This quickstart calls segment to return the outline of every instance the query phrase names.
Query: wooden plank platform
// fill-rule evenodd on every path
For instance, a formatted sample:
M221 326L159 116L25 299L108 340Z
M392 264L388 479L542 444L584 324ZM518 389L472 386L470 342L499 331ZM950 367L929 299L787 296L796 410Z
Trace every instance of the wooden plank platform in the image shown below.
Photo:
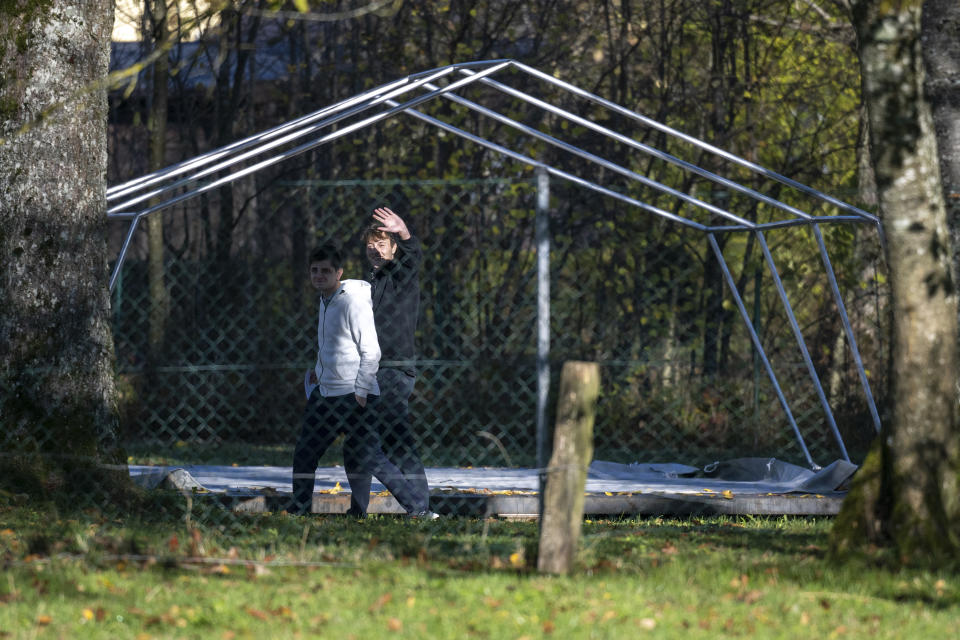
M586 517L730 515L770 515L833 516L839 512L845 492L835 492L826 494L731 494L647 493L608 495L586 494L584 513ZM517 495L445 492L431 497L431 509L444 516L467 517L494 517L514 519L537 519L539 510L539 496L532 493ZM281 493L266 495L233 495L217 493L197 493L193 499L210 499L235 512L256 513L282 511L290 497ZM312 512L319 515L345 515L350 503L350 493L345 492L336 494L314 494ZM392 496L371 496L369 508L370 514L401 515L405 512Z

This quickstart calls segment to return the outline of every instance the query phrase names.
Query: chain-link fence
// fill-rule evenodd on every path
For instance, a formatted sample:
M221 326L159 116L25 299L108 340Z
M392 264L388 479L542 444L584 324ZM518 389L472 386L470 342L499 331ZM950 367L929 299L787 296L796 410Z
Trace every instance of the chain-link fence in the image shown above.
M502 180L292 182L275 184L255 195L258 219L224 247L213 234L210 211L168 213L163 283L169 298L151 298L149 266L142 254L132 253L121 272L113 297L125 444L134 463L289 465L304 403L302 378L315 359L318 302L307 280L307 254L319 241L334 240L345 248L344 278L363 278L368 270L360 237L374 207L388 205L403 216L424 245L419 326L417 330L418 380L411 402L413 425L426 466L533 467L536 459L536 255L534 239L535 182ZM604 380L595 432L595 459L621 462L681 462L698 466L722 458L765 456L807 464L728 291L704 235L630 211L587 192L554 183L551 204L551 367L555 384L561 363L573 359L599 362ZM852 458L858 462L874 431L816 248L808 229L792 228L770 233L771 248ZM812 457L823 465L840 455L757 246L746 233L721 236L722 247ZM872 231L839 224L824 229L875 394L883 389L880 279ZM339 463L341 452L334 447L321 464Z

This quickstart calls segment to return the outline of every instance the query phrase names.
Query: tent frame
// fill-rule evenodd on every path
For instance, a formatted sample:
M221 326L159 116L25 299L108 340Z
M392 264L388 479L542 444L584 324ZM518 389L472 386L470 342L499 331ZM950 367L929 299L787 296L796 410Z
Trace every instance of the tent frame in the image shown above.
M546 404L549 385L549 264L550 242L548 219L549 181L553 177L599 193L646 212L705 234L780 404L810 468L821 468L812 458L717 241L718 233L754 232L829 425L844 460L850 459L764 234L769 230L794 226L809 227L817 244L876 431L881 429L880 417L819 225L860 222L875 226L882 243L882 230L877 216L819 191L512 59L459 63L417 73L377 87L291 121L163 169L107 189L108 219L129 220L129 226L108 283L112 292L141 219L402 113L534 168L537 178L536 238L538 282L537 313L537 464L542 470L546 461ZM785 214L783 219L757 223L652 179L461 96L458 91L474 84L483 85L569 122L772 207ZM511 73L531 77L760 175L794 189L840 211L835 215L814 215L651 146L494 79ZM582 166L598 166L678 200L693 209L706 212L715 224L706 224L677 213L671 213L586 178L464 130L416 109L420 105L438 98L447 99L489 119L508 126L584 162ZM361 118L334 129L333 125L355 117Z

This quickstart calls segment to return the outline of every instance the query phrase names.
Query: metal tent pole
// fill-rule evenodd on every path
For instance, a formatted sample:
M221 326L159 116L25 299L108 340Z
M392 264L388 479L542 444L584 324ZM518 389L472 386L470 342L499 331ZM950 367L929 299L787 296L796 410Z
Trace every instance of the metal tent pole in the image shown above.
M132 218L126 235L109 280L109 291L113 291L127 255L128 250L136 228L142 216L139 215Z
M876 216L806 185L793 180L764 167L709 144L699 139L674 129L615 103L605 99L515 60L511 64L515 68L555 86L562 88L571 93L603 106L615 112L642 123L727 160L733 162L761 175L768 177L871 222L878 224L880 219Z
M819 470L821 467L813 461L793 416L788 403L777 380L776 376L753 326L748 312L737 288L731 273L713 233L708 233L707 236L712 249L720 265L729 288L753 343L759 354L769 377L773 385L775 392L806 459L812 469Z
M295 119L216 149L133 180L108 188L106 197L109 201L167 179L188 172L196 167L202 166L233 153L246 149L262 141L270 139L329 115L337 113L369 100L372 105L386 96L395 95L395 89L409 85L404 91L408 90L422 84L424 78L433 79L447 75L456 70L464 70L506 63L505 59L452 64L421 72L375 87L346 99Z
M408 108L404 111L414 117L446 131L520 162L537 167L542 167L552 175L577 185L632 205L653 214L699 231L705 231L709 229L704 225L677 215L605 187L596 184L571 173L561 170L481 137L465 131L412 108Z
M756 233L761 249L779 295L788 319L811 379L816 389L819 400L824 410L827 421L836 440L844 460L850 461L843 439L836 424L834 416L811 357L801 330L795 316L763 233L758 231Z
M875 429L879 433L881 429L881 422L876 405L864 367L854 333L843 301L832 265L819 226L815 223L812 227L815 238L818 244L829 282L854 360L862 386L864 390Z
M601 134L609 138L701 176L727 188L740 192L798 217L809 220L813 216L797 208L714 173L694 164L678 158L666 152L638 141L571 112L490 78L485 78L481 82L504 93L559 116L573 123ZM473 71L465 70L461 72L470 75Z
M291 132L221 161L175 182L131 198L108 209L108 214L114 214L146 200L189 184L250 159L310 134L315 133L353 115L364 112L371 107L414 89L416 85L391 90L386 96L378 96L371 102L354 106L346 110L327 117L321 121ZM267 166L349 133L392 115L393 111L386 111L345 127L336 132L311 143L301 145L287 152L275 155L253 166L257 169ZM458 81L447 87L414 99L411 103L417 104L430 100L438 93L462 86ZM247 170L234 173L229 178L234 179L251 172ZM477 76L479 78L498 69L481 71ZM428 83L431 78L420 80L419 84ZM199 193L199 189L189 194ZM162 203L162 207L166 207L168 203ZM166 202L174 203L175 199Z
M698 199L688 194L660 183L641 174L568 143L560 140L533 127L519 122L505 115L454 94L448 92L444 97L492 119L514 128L532 137L543 141L571 154L616 172L644 185L665 193L694 206L701 208L749 228L755 226L752 222L711 204ZM425 88L437 91L441 88L431 83L426 83ZM808 219L810 215L797 211Z
M536 171L537 181L537 199L535 225L535 233L537 268L537 405L536 428L537 464L540 486L540 495L543 496L544 472L547 463L546 448L548 439L547 424L547 405L550 383L549 353L550 349L550 256L549 203L550 177L545 167L538 167Z

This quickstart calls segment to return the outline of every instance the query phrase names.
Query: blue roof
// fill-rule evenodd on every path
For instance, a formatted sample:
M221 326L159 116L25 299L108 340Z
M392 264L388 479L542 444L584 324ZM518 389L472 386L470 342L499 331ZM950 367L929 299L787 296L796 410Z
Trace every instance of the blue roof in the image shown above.
M234 49L221 59L219 42L198 40L189 42L179 42L173 45L168 55L171 69L171 85L192 88L213 86L222 64L229 65L231 79L237 60ZM289 38L284 38L276 23L267 23L262 26L251 51L252 59L248 61L247 79L252 70L254 80L260 82L274 81L288 77L290 56ZM113 42L111 48L110 72L128 68L146 59L150 53L145 42ZM147 86L150 70L149 64L138 75L138 87Z

